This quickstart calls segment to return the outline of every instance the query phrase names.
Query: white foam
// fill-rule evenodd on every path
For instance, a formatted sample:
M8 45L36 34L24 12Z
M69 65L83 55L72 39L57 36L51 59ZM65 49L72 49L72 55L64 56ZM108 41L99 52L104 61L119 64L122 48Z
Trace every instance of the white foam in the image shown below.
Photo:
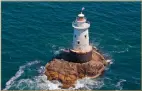
M45 70L45 68L46 67L42 66L37 70L39 72L37 73L43 74Z
M35 76L31 79L27 78L28 79L21 79L17 81L16 82L16 83L11 86L15 89L24 90L28 89L29 90L51 90L62 89L58 87L62 84L57 81L52 82L48 80L47 81L47 76L45 75L41 75L43 76Z
M54 90L61 89L60 87L62 84L60 82L56 81L50 82L52 81L47 80L47 76L45 75L41 75L43 76L36 76L32 78L34 79L27 79L29 78L25 79L21 79L15 82L14 84L10 85L10 87L12 86L13 88L21 90L26 90L24 89L33 90ZM79 80L77 80L77 81L74 88L72 87L68 88L71 90L77 89L81 89L90 90L95 88L96 89L100 89L104 84L103 80L92 79L87 77ZM8 88L5 88L6 91Z
M3 90L13 89L24 90L28 90L26 89L31 90L54 90L61 89L60 87L62 84L60 82L56 81L52 81L52 82L48 80L47 81L47 76L43 74L39 76L34 76L31 78L22 78L23 73L24 75L24 70L28 67L29 67L35 64L39 63L39 61L32 61L34 62L30 62L22 66L21 65L19 69L16 73L15 76L12 77L6 84L6 88ZM86 78L81 79L77 80L77 81L74 88L72 87L68 88L71 89L81 89L88 90L95 89L99 89L104 85L104 81L102 78L101 80L97 78L98 79L94 79L86 77ZM38 70L37 69L37 73L42 73L44 69L44 66L40 66Z
M113 64L112 60L109 59L105 61L108 62L106 63Z
M47 76L46 75L38 76L33 76L33 78L29 79L30 78L22 79L22 78L19 80L17 80L19 77L23 75L24 71L25 68L26 70L26 68L38 63L40 62L38 61L32 61L34 62L30 62L24 65L19 67L19 69L16 73L15 76L14 76L7 82L6 83L6 87L2 90L7 90L11 88L22 90L27 89L32 90L37 89L38 91L38 89L40 90L44 90L48 89L46 90L60 89L59 86L62 84L57 81L54 81L54 83L50 81L47 80ZM40 66L40 67L37 71L38 73L42 73L44 69L44 66Z
M41 90L49 90L62 89L60 88L58 87L62 84L57 81L54 81L54 83L48 80L47 81L47 76L46 75L42 75L42 76L35 77L36 81L33 82L37 83L37 88Z
M115 86L117 88L121 90L123 89L123 82L127 82L126 81L125 79L120 79L120 82L119 80Z
M59 47L56 49L57 48L53 48L53 51L54 55L57 55L66 48L62 47Z
M74 89L72 90L77 89L85 89L90 90L96 88L96 89L100 89L104 84L103 80L92 79L87 77L82 79L77 80L77 81L74 88L72 87L68 88L71 90ZM33 79L37 79L32 82L35 82L37 85L37 89L44 90L53 90L62 89L60 87L62 84L60 82L56 81L52 82L46 79L48 78L44 75L40 76L38 76Z
M15 76L14 76L7 82L6 83L6 87L2 90L6 90L9 89L16 79L18 79L24 72L25 67L30 66L34 64L36 64L40 62L38 61L32 61L34 62L30 62L25 65L21 66L20 67L18 71L16 72Z
M79 89L86 90L99 89L104 85L104 81L103 80L88 78L90 77L85 77L85 78L77 80L76 85L75 83L75 88L68 88L71 89Z
M121 49L114 51L111 52L118 53L124 53L129 51L129 49L127 48L123 49Z
M106 61L109 65L105 67L105 70L109 70L109 66L114 63L113 62L113 61L109 59L106 60Z

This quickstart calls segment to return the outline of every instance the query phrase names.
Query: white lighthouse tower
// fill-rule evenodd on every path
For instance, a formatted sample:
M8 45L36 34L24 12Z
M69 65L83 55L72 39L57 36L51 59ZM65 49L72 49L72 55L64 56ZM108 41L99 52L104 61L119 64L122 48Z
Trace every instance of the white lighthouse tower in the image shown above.
M87 52L88 52L92 50L92 46L89 45L89 34L88 29L90 26L90 24L87 20L85 16L82 12L81 10L81 12L76 19L72 24L73 28L74 28L73 41L73 51L80 52L84 52L82 53ZM82 11L84 9L83 7Z

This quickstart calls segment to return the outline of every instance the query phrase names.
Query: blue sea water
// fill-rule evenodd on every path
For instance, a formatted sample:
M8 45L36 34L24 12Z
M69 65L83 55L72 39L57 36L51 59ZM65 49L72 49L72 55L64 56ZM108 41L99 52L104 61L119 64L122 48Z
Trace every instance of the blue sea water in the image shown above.
M137 90L141 88L140 79L141 81L140 74L141 69L140 50L140 23L141 17L140 2L2 2L2 72L2 89L17 90L32 90L37 89L35 90L43 89L41 90L50 89L61 89L57 86L61 84L58 82L52 82L48 81L45 75L43 75L44 67L50 60L54 55L58 54L61 49L68 48L72 48L72 43L73 29L71 25L80 11L82 7L86 7L84 12L91 25L89 32L90 38L90 42L100 50L107 59L107 60L111 60L112 64L107 67L105 73L100 77L96 79L85 78L76 82L75 88L69 88L72 89L89 89L112 90L131 90L129 89Z

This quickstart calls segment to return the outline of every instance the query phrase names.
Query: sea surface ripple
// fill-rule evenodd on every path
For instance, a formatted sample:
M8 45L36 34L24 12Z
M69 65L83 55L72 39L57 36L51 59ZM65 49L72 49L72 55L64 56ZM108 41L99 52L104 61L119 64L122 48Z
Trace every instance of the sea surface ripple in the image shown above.
M71 89L88 89L111 90L129 90L131 89L136 90L140 89L141 84L140 83L140 32L140 2L2 2L2 72L2 89L7 90L32 90L59 89L60 83L56 81L52 82L48 81L46 76L43 74L44 70L44 66L48 63L53 56L59 53L61 49L67 48L71 48L72 42L73 29L71 25L72 22L76 17L82 7L86 7L84 12L87 18L90 22L91 26L89 30L90 38L90 42L100 50L107 60L110 60L112 64L107 67L104 75L96 79L85 78L77 81L75 88L68 88Z

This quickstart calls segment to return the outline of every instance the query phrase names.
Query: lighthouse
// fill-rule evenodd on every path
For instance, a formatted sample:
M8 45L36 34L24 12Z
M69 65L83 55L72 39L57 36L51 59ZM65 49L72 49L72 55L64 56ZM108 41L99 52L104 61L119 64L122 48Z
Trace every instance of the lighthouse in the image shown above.
M72 24L73 29L74 27L73 38L72 49L71 51L73 59L74 57L75 62L86 62L91 60L92 58L92 47L89 42L89 29L88 29L90 26L90 24L87 20L87 19L83 13L82 14L83 8L80 14L79 13L76 19Z
M103 55L98 52L97 49L90 45L89 40L89 32L90 24L87 20L87 19L83 13L84 12L80 12L74 22L72 24L73 30L73 34L72 47L67 49L62 50L59 54L54 57L51 62L47 63L46 67L45 68L45 75L46 75L48 80L52 81L53 80L57 80L61 82L62 84L61 88L65 89L67 88L74 87L77 80L80 79L87 77L95 78L99 76L104 72L105 68L106 65L108 64L105 59Z

